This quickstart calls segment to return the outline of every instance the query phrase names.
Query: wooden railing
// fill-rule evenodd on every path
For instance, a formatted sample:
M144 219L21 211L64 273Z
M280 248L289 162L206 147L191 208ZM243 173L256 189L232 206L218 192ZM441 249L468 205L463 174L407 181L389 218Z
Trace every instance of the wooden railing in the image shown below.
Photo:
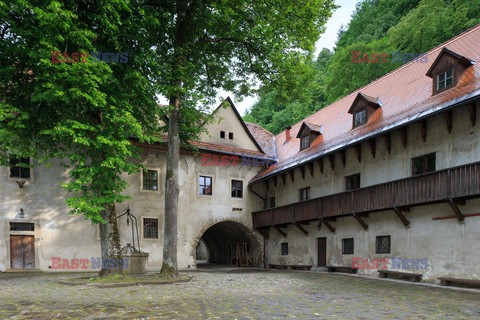
M339 193L252 213L254 227L257 228L289 224L298 222L318 220L322 218L335 217L392 209L395 207L415 206L446 201L453 198L468 198L480 196L480 162L465 165L407 178L362 188L352 191Z

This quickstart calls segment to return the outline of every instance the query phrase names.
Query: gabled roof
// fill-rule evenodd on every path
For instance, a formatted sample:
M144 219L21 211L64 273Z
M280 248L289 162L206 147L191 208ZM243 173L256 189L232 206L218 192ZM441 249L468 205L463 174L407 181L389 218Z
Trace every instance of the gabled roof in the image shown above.
M381 107L381 103L379 99L372 97L361 92L358 92L358 93L351 106L349 110L348 109L348 113L352 114L356 111L354 110L358 100L361 99L365 101L369 104L373 106L375 108Z
M299 138L303 135L303 131L307 128L312 132L314 132L318 134L321 134L322 132L322 127L319 125L314 124L303 121L302 125L298 132L296 137Z
M309 116L300 122L292 126L290 132L292 136L297 135L304 121L311 123L321 123L323 128L322 141L299 153L300 139L291 139L285 142L285 132L278 133L276 141L276 147L279 162L260 172L250 183L261 180L315 160L376 136L382 135L389 131L430 116L461 103L465 103L480 97L480 66L475 64L465 70L455 87L432 96L432 80L425 75L445 47L458 55L476 60L480 59L480 24L431 50L426 54L427 62L410 62L402 66ZM348 111L359 93L372 97L381 97L381 107L371 116L367 125L357 127L352 129L352 119Z
M275 136L267 130L257 124L253 123L245 122L245 124L255 139L262 148L267 156L273 159L277 158L276 154L275 143Z
M435 60L430 67L426 73L427 77L433 77L432 72L437 63L441 58L442 56L446 54L450 55L458 60L464 67L468 67L470 65L474 64L475 61L469 59L462 55L458 54L451 50L445 47L443 47L442 51L438 54Z

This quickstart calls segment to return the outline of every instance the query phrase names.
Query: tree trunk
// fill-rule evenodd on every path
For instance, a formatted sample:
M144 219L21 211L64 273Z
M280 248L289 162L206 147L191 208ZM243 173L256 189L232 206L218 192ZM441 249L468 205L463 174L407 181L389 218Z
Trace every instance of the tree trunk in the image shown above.
M123 258L121 252L119 231L117 222L115 206L116 205L112 204L105 207L105 209L102 213L102 217L107 223L99 225L100 237L101 244L102 266L98 276L102 276L117 273L123 273Z
M165 194L164 234L163 251L163 260L161 273L167 275L175 275L178 273L177 262L177 216L179 187L178 176L180 152L179 122L180 120L180 100L178 96L170 98L170 104L172 107L169 118L168 139L168 147L166 173Z

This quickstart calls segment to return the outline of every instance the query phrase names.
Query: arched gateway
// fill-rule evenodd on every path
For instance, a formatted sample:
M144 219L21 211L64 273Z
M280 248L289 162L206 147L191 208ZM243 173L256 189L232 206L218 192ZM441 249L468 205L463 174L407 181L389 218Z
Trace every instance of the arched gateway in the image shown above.
M223 221L214 224L207 228L199 237L197 241L195 253L195 257L198 267L205 263L212 264L231 265L235 266L248 267L256 266L260 265L262 248L258 236L251 230L242 224L234 221Z

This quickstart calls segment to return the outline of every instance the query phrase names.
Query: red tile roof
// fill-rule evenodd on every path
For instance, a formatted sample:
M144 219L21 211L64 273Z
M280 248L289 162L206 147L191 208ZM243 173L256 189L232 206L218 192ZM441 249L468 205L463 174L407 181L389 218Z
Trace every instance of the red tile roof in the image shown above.
M292 126L290 133L292 137L296 136L304 121L322 126L322 134L316 138L311 147L300 152L300 139L292 138L285 142L285 131L276 136L276 147L279 163L272 166L258 174L251 182L253 182L307 162L363 140L367 139L398 126L426 116L439 110L480 95L480 66L475 64L465 70L455 87L432 96L432 88L433 80L425 75L444 47L470 60L480 61L480 24L428 52L428 63L411 62L402 66L330 105ZM359 93L381 101L382 107L376 110L365 125L352 129L352 115L347 112Z

